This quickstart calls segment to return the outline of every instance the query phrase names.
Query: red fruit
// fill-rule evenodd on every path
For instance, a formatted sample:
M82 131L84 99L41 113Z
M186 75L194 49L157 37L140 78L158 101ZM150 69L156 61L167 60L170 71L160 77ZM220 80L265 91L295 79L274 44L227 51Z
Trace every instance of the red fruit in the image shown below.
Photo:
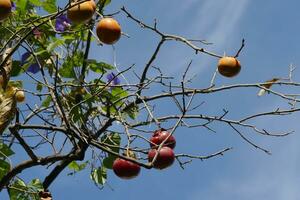
M118 158L114 161L113 166L113 170L116 175L121 178L126 179L131 179L135 177L139 174L140 170L140 166L137 164L130 161L125 160L120 158Z
M158 129L160 130L156 130L150 139L151 143L150 144L151 147L156 147L154 146L159 145L167 138L168 138L164 144L164 146L171 147L169 148L174 149L176 145L176 141L174 136L170 135L170 133L164 129Z
M168 167L172 165L175 159L175 155L172 149L166 146L161 148L155 161L153 164L153 167L157 169L163 169ZM156 154L157 150L158 149L151 149L148 153L148 161L151 162L154 158Z

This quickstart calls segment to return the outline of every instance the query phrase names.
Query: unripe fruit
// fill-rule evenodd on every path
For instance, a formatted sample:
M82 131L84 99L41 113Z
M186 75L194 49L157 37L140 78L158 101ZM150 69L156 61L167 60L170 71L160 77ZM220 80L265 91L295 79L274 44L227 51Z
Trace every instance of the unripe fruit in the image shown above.
M9 16L11 12L12 6L11 0L0 0L0 21L5 19Z
M94 14L96 9L96 5L94 1L95 0L89 0L91 1L87 1L72 7L67 11L67 16L72 22L76 24L85 22L90 20ZM76 4L76 2L74 2L70 4L72 5Z
M157 157L154 163L153 162L153 167L157 169L164 169L172 165L175 159L175 155L172 149L168 147L162 147L159 152ZM148 153L148 161L151 162L154 158L156 154L157 150L158 149L151 149Z
M23 102L24 102L25 98L25 94L24 91L19 91L21 90L17 91L16 91L15 95L16 101L20 103Z
M109 44L109 45L113 44L118 41L121 35L121 28L119 24L115 19L111 18L102 18L97 25L96 30L99 40L105 44Z
M218 70L220 74L226 77L233 77L237 75L240 71L241 69L241 65L239 61L236 58L232 57L223 57L219 60L218 65Z
M150 146L152 147L156 147L162 143L166 138L168 138L164 144L164 146L167 146L171 148L172 149L174 149L176 145L176 141L174 136L170 134L167 130L163 129L158 129L160 130L156 130L150 139Z
M120 158L118 158L114 161L113 166L113 170L115 174L119 177L123 179L131 179L137 176L139 176L138 175L140 171L140 166L137 164L127 160Z

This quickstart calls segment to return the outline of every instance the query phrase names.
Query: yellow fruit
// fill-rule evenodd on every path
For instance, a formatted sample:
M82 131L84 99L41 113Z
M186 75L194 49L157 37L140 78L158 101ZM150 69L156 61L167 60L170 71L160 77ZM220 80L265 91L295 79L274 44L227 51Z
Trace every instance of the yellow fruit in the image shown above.
M0 21L5 19L9 16L11 12L12 6L11 0L0 0Z
M96 30L99 40L105 44L109 44L109 45L113 44L118 41L121 35L121 28L119 24L115 19L111 18L102 18L97 25Z
M96 9L96 5L94 1L95 0L89 0L91 1L87 1L72 7L69 10L68 8L67 15L68 19L69 19L74 23L83 23L88 21L92 18L94 14ZM70 4L72 5L76 4L76 2L74 2Z
M22 91L18 90L17 92L16 90L15 97L17 102L20 102L18 103L24 102L25 98L25 94L24 91Z
M226 77L233 77L237 75L240 71L241 69L241 65L239 61L236 58L232 57L223 57L219 60L218 65L218 70L220 74Z

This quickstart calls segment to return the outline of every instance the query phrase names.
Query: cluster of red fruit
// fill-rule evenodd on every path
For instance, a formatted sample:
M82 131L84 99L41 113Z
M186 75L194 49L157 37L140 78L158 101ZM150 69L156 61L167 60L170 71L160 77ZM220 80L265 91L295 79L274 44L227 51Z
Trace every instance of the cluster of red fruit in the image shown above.
M172 165L175 159L175 155L173 151L175 147L176 143L174 136L170 134L167 130L163 129L158 129L160 130L156 130L150 139L150 145L151 149L148 153L148 161L151 162L155 159L153 163L153 167L157 169L164 169ZM116 175L121 178L126 179L130 179L135 177L139 174L140 170L140 166L137 164L131 161L126 160L122 158L118 158L114 161L113 166L113 170ZM135 156L133 155L126 155L132 157L130 158L135 158ZM163 142L163 145L160 149L160 146Z

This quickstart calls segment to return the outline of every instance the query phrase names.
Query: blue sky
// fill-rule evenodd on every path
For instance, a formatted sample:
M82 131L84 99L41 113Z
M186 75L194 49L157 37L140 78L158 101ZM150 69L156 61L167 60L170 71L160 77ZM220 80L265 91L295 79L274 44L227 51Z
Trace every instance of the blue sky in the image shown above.
M251 200L255 199L290 200L300 200L299 180L300 154L299 113L292 116L269 118L261 118L251 121L261 127L268 128L275 131L295 130L295 134L284 138L277 138L257 136L254 132L248 131L244 132L256 143L272 151L272 156L267 155L245 143L240 137L227 127L221 124L215 123L214 127L217 133L212 133L202 128L190 130L186 129L178 129L175 134L177 141L176 153L208 154L226 147L234 148L222 157L213 158L205 161L196 160L182 170L176 162L172 167L162 171L143 169L139 177L129 181L119 179L110 171L108 175L108 185L102 190L97 189L89 179L88 171L79 173L75 176L66 176L67 170L56 181L50 189L55 199L125 199L132 200L139 199L148 200L152 199L193 200L230 200L234 199ZM158 18L158 27L166 33L175 34L195 39L205 39L215 44L204 48L220 53L234 54L240 46L242 38L246 38L246 46L240 56L242 67L241 73L235 79L228 79L218 76L216 82L219 86L225 84L262 82L275 76L284 77L288 75L289 65L299 66L300 39L299 35L300 27L300 14L298 10L300 2L296 0L281 1L277 0L190 0L182 1L178 0L166 1L153 0L149 1L133 0L129 1L113 0L108 9L109 13L115 11L123 5L137 17L148 23L152 23L154 18ZM258 98L256 89L238 90L223 92L218 94L198 97L197 101L207 101L200 111L207 114L221 114L223 108L230 110L228 117L235 119L255 113L273 110L280 106L288 107L281 99L270 95ZM208 84L216 66L217 60L206 55L195 55L193 51L183 45L172 42L164 46L155 63L165 73L177 77L182 73L190 60L194 59L189 76L197 75L192 86ZM120 22L124 31L132 37L128 38L123 37L116 45L117 63L120 69L125 68L136 62L135 72L141 72L141 68L151 55L157 43L157 37L148 31L142 30L134 23L126 18L122 13L116 17ZM101 47L93 46L92 57L112 63L113 52L110 46ZM34 172L27 170L24 174L25 178L31 179L45 174L41 169L36 168ZM299 68L294 72L294 80L299 81ZM157 115L171 111L164 108ZM0 199L7 199L6 194L2 193ZM273 88L282 91L278 85Z

